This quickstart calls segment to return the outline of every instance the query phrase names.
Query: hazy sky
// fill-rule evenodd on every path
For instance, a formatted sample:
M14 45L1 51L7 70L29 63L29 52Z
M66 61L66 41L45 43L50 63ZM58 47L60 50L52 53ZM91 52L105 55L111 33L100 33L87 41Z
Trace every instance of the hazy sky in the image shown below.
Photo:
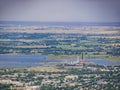
M61 22L63 21L70 22L68 21L73 22L71 21L78 22L120 22L120 0L0 0L0 20L18 21L54 21Z

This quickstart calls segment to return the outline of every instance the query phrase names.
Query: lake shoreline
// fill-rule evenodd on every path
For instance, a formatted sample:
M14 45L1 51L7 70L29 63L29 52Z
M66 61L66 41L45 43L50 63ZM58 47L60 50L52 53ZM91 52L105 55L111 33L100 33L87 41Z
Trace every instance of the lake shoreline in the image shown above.
M65 63L70 63L72 62L76 63L78 62L77 58L71 58L64 60L61 58L53 59L46 55L36 54L3 54L1 55L0 53L0 67L6 67L4 66L11 67L17 67L15 66L20 67L24 67L39 66L50 66L54 65L53 66L58 64ZM120 65L120 62L114 62L106 59L100 58L96 58L88 59L90 58L85 58L86 61L90 62L94 62L95 64L106 65ZM79 61L81 59L80 57Z

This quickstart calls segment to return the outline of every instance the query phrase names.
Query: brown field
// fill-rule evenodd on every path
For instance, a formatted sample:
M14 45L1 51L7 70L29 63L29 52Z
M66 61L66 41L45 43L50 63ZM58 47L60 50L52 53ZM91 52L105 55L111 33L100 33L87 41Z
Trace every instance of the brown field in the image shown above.
M0 32L4 32L13 33L13 32L18 33L54 33L59 34L63 33L68 34L116 34L120 33L120 30L111 30L100 28L96 28L98 29L87 29L83 30L85 29L71 30L6 30L0 31Z

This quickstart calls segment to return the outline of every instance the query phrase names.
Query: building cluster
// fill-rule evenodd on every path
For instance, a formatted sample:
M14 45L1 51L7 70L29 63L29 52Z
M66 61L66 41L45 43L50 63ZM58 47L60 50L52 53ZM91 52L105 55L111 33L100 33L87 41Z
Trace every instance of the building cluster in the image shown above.
M75 88L72 90L79 90L90 89L99 90L109 89L109 87L113 88L115 90L119 90L119 75L120 67L118 66L107 66L91 65L87 65L82 67L79 68L79 66L75 66L71 68L70 66L64 66L64 69L66 69L66 71L60 72L38 72L28 71L24 70L23 72L19 71L15 71L13 70L12 74L11 71L12 71L11 69L3 70L0 71L1 76L0 77L0 85L4 85L5 84L10 85L9 89L12 90L50 90L48 89L43 89L49 87L53 87L57 89L59 89L58 88L62 90L62 89L67 90L64 88Z
M78 54L77 59L77 61L73 62L72 60L70 63L66 63L63 65L70 66L79 66L90 65L94 65L96 63L92 62L89 62L85 60L84 55L82 52L82 58L80 59Z

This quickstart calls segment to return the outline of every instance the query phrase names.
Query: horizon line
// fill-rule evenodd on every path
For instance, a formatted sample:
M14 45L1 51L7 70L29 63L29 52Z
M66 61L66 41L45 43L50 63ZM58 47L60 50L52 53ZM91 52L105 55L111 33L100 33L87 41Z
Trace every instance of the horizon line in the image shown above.
M98 22L94 21L96 22L90 21L92 22L88 21L83 21L85 22L81 21L18 21L12 20L14 21L10 20L0 20L0 22L49 22L53 23L51 22L55 23L53 22L58 23L74 23L72 22L77 23L120 23L120 22L113 22L115 21L111 22Z

